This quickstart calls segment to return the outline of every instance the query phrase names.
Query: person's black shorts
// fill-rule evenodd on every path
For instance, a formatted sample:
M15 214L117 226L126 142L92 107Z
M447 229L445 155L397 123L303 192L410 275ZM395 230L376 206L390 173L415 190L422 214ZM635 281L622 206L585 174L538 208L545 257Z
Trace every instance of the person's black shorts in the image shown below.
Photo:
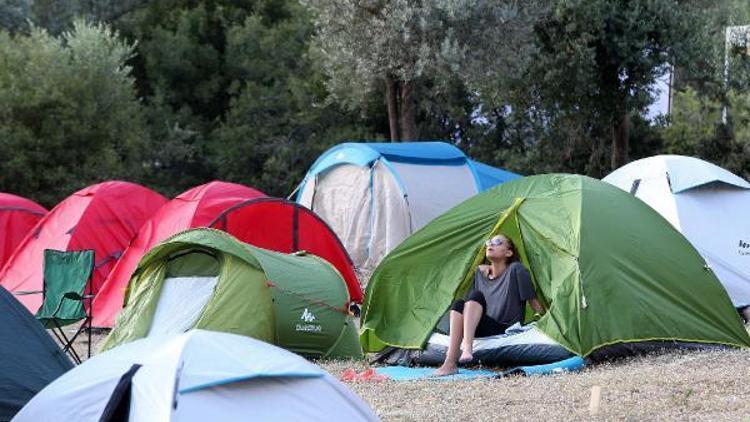
M487 337L502 334L504 334L508 327L510 326L500 323L483 313L475 332L475 337ZM467 301L474 301L480 304L485 312L487 307L486 300L483 293L475 291L464 299L459 299L454 302L451 307L451 310L463 314L464 306Z

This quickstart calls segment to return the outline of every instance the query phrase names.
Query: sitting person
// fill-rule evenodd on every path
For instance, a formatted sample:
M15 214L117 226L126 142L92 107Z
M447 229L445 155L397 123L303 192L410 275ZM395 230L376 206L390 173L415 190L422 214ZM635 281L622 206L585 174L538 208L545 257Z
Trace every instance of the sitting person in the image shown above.
M743 323L747 325L750 321L750 305L745 305L736 308L739 314L743 321Z
M515 247L510 239L501 234L485 242L486 250L485 255L491 265L481 265L477 268L472 286L465 299L456 300L451 307L450 318L449 345L443 365L434 372L435 377L454 374L458 372L457 364L473 361L473 341L475 337L486 337L505 333L505 329L518 322L523 322L527 300L534 311L540 314L545 311L537 299L528 271L519 261ZM458 352L462 351L459 359Z

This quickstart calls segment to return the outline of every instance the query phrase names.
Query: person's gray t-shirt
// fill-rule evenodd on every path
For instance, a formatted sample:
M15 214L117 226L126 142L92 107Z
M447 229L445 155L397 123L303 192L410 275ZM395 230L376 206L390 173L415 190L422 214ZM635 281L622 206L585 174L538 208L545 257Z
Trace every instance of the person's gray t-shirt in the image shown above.
M473 284L469 294L475 291L483 292L487 305L485 314L499 323L507 325L511 325L517 322L522 322L524 318L525 302L536 297L529 273L520 262L512 262L498 278L494 279L487 278L478 267L476 271Z

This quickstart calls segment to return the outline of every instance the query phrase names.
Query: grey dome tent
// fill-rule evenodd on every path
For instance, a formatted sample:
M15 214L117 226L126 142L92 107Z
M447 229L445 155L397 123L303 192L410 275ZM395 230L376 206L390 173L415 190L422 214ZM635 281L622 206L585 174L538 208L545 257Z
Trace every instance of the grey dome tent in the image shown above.
M36 393L74 366L36 319L4 288L0 286L0 358L0 421L9 421Z

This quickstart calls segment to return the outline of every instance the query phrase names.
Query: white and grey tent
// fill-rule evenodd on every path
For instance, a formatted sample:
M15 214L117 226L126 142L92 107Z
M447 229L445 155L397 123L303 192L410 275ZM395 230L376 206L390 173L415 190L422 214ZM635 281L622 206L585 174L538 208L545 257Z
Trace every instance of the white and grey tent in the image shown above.
M738 176L713 164L696 158L672 155L660 155L635 161L618 169L602 180L630 192L657 211L688 239L704 258L709 266L722 283L736 307L750 305L750 212L750 183Z
M277 347L244 336L200 330L193 330L181 335L165 339L147 338L129 343L96 356L70 371L43 389L19 412L14 421L24 422L63 421L244 421L309 420L318 421L341 420L378 420L362 400L322 369L300 357Z
M296 201L311 209L327 222L342 241L358 268L373 269L384 256L412 233L452 207L474 195L501 183L521 176L471 160L457 148L444 142L411 142L407 143L342 143L328 150L317 159L298 188Z

